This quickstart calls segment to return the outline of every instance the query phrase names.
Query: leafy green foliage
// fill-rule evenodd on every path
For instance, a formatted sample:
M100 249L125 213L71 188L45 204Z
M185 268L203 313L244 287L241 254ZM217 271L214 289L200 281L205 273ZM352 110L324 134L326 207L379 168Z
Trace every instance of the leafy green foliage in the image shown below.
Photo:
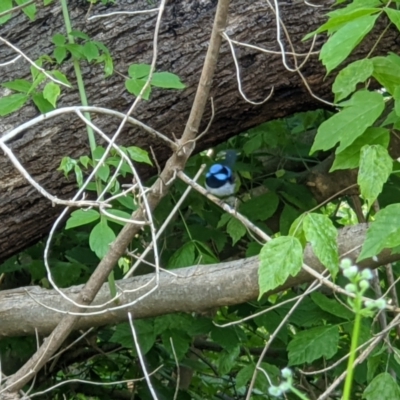
M260 253L259 283L260 289L259 297L260 297L269 290L277 287L285 282L290 275L294 276L300 271L302 264L302 248L300 242L294 237L286 236L288 237L279 237L272 240L264 245Z
M289 352L289 365L297 365L305 363L311 363L315 360L322 357L329 359L333 357L338 352L339 336L339 331L337 326L324 326L322 327L318 327L297 333L294 338L289 344L288 348Z
M151 66L146 64L134 64L129 67L128 72L130 78L125 82L125 86L128 91L137 97L145 85L148 79L150 72ZM142 95L143 99L149 100L152 88L153 87L157 87L167 89L184 89L186 86L182 83L177 75L169 72L154 72L151 78L150 85L146 89Z

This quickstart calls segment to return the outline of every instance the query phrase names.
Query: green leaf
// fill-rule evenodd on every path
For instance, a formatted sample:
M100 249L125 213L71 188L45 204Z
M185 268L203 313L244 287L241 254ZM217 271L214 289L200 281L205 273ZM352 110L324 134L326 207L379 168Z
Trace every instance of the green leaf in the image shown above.
M260 266L258 271L260 292L259 298L265 293L272 289L273 289L284 283L290 275L294 276L301 270L303 257L302 247L300 241L296 238L288 236L286 237L282 236L273 239L264 245L260 253Z
M343 319L350 320L354 320L354 313L345 306L340 303L335 299L332 299L319 292L314 292L310 295L313 302L318 305L321 309L331 314Z
M181 82L179 77L176 75L172 73L168 72L161 72L157 73L154 73L152 77L151 84L154 86L162 88L173 89L184 89L186 86Z
M220 345L227 351L233 351L241 342L241 337L243 336L243 332L241 328L235 327L230 327L220 328L222 327L213 326L211 333L211 339L216 343ZM245 335L243 339L246 339Z
M281 214L279 223L280 225L280 233L283 235L288 235L291 225L301 214L301 212L297 209L293 207L286 203Z
M97 47L94 43L89 41L90 42L85 43L83 47L83 51L84 55L88 61L89 62L90 62L98 57L99 57L99 52Z
M221 376L228 374L236 364L236 360L240 353L240 346L236 346L236 347L229 351L224 350L219 354L218 361L218 370Z
M113 60L111 56L107 53L106 53L103 55L104 59L104 71L105 77L112 75L113 71Z
M133 94L137 97L139 95L146 82L146 80L138 79L130 79L125 81L125 86L129 93ZM143 99L148 100L150 96L151 92L151 87L150 84L142 95Z
M49 72L51 76L52 76L61 82L62 82L70 86L72 86L70 82L68 80L64 74L57 70L54 70Z
M36 11L36 6L35 4L31 4L23 8L22 9L22 10L28 17L31 21L35 19ZM16 0L16 2L18 5L22 5L26 3L31 0Z
M1 86L5 87L12 90L24 93L28 93L32 85L30 82L24 79L17 79L12 81L1 84Z
M21 93L17 93L19 94L14 94L0 98L0 116L4 116L9 114L21 108L24 104L29 98L29 96L25 94Z
M396 27L400 32L400 11L392 8L384 7L384 10L388 16L390 20Z
M134 320L134 327L135 331L140 347L142 354L146 354L153 346L156 340L156 336L154 332L153 323L152 319L143 320L145 319ZM130 325L127 323L123 323L117 325L113 334L109 341L112 343L117 343L124 347L131 349L135 349L135 344L134 342Z
M73 30L68 33L71 35L71 36L85 40L90 40L90 37L85 33L77 30Z
M107 209L107 213L114 215L118 217L128 219L128 221L131 217L131 214L128 213L124 211L116 209ZM110 218L107 216L106 218L110 221L121 225L123 226L126 224L125 222Z
M340 145L337 151L342 151L349 146L371 126L381 114L384 109L384 98L378 93L364 90L354 93L350 100L345 102L345 108L322 123L319 127L310 154L318 150L328 150L335 146L340 140Z
M131 146L126 148L130 158L134 161L148 164L152 166L153 165L149 157L148 152L138 147L134 146Z
M90 157L86 156L82 156L79 158L79 162L85 167L83 168L87 168L89 166L87 165L92 165L92 161Z
M66 224L65 229L70 229L79 226L85 225L93 222L99 219L100 217L100 213L96 210L92 209L86 210L78 209L80 210L73 211L68 219Z
M0 13L10 10L13 6L12 5L12 0L1 0L0 3ZM0 25L3 24L9 20L12 16L12 14L10 13L0 18Z
M240 221L233 217L231 217L227 225L227 232L231 238L232 240L232 244L233 246L247 233L246 228Z
M396 86L400 86L399 60L399 57L396 55L391 55L384 57L376 57L372 58L374 69L373 76L381 85L385 87L390 94L394 93Z
M365 82L373 73L374 68L373 63L370 59L361 59L363 60L358 60L348 65L339 72L332 87L332 90L335 94L335 102L338 102L344 99L349 95L356 90L357 84L361 82Z
M97 256L101 259L106 255L109 249L110 244L115 240L115 234L113 230L109 227L105 218L102 218L101 220L92 230L89 237L89 244L92 251L94 251Z
M193 265L195 260L195 246L193 242L187 242L171 256L168 262L168 268L172 269L185 267Z
M167 351L171 354L171 358L173 358L173 352L170 339L172 337L174 349L178 360L181 360L185 355L189 349L192 339L187 335L185 331L176 329L170 329L165 331L161 334L161 338L164 346Z
M52 41L57 47L59 46L63 46L67 41L67 39L64 35L60 34L56 34L52 36Z
M137 79L146 77L150 74L151 66L147 64L132 64L134 65L130 65L128 71L128 75L132 78Z
M393 248L400 245L400 204L392 204L378 212L375 216L375 220L370 225L367 232L366 239L363 245L361 253L357 260L357 262L367 258L372 257L380 253L385 248Z
M56 169L59 171L63 171L66 178L67 177L68 177L69 172L71 172L76 164L76 160L73 159L69 157L63 157L61 161L60 166Z
M79 165L77 164L74 165L74 170L76 179L78 186L78 187L82 187L83 183L83 174L81 169Z
M322 47L319 58L326 67L328 73L330 72L349 56L352 51L363 39L373 27L378 16L379 15L369 15L357 19L351 22L345 24L342 28L338 29Z
M104 164L100 166L97 172L98 177L104 182L108 182L107 181L110 175L110 167L106 164Z
M279 203L279 197L273 192L269 192L259 196L251 198L250 200L240 205L239 211L252 221L263 221L267 219L273 215L277 208Z
M395 379L388 373L384 372L376 376L367 387L364 391L362 398L369 400L400 400L400 389Z
M339 331L337 326L328 326L330 325L313 328L305 331L301 331L296 334L293 340L289 343L288 348L289 365L297 365L305 363L311 363L315 360L324 357L327 359L331 358L336 354L339 349Z
M50 82L45 85L43 92L43 97L50 102L50 104L54 107L56 107L56 103L61 91L59 85L53 82Z
M362 147L360 155L360 167L357 181L360 187L361 193L366 200L369 209L378 196L382 191L383 186L388 179L392 171L393 161L385 148L380 145L366 145Z
M73 44L66 44L65 47L71 54L74 58L78 60L84 57L83 48L84 47L80 45L75 43Z
M50 102L44 98L43 94L41 93L33 93L32 95L32 99L34 103L41 113L44 114L53 110L54 110L54 108Z
M395 101L395 106L394 108L396 116L399 117L400 115L400 86L396 86L393 95L393 97Z
M328 31L331 33L338 30L338 28L341 28L344 24L357 19L364 16L373 14L382 11L378 8L358 8L360 9L353 10L347 13L331 16L327 22L322 25L315 31L306 35L302 40L306 40L311 37L312 37L321 32Z
M307 241L311 243L314 253L325 267L329 270L329 271L334 279L339 269L339 259L337 243L337 230L330 219L326 215L313 213L310 213L305 216L303 223L303 227Z
M61 64L63 62L67 55L67 51L65 47L63 46L60 46L56 47L53 53L53 55L56 60L58 64Z
M349 146L338 154L336 154L334 162L329 172L340 169L350 169L355 168L359 166L361 149L364 145L371 144L369 145L376 144L383 146L381 147L387 148L389 144L390 136L390 132L388 129L376 127L370 127L358 138Z

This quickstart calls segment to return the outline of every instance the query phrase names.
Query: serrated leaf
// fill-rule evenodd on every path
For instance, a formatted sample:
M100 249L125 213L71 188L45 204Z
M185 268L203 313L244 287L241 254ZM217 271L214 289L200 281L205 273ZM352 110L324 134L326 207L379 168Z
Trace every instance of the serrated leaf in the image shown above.
M335 94L335 102L338 102L344 99L353 92L355 91L358 83L365 82L373 73L373 62L369 59L361 59L363 60L358 60L348 65L339 72L332 87L332 90Z
M146 82L146 80L138 79L130 79L125 81L125 86L129 93L133 94L137 97L139 95ZM143 99L148 100L150 96L151 92L151 87L150 84L142 95Z
M28 17L32 22L35 18L36 12L36 6L35 4L31 4L27 6L22 8L22 10ZM22 5L26 3L31 0L16 0L16 2L18 5Z
M101 217L100 216L99 212L93 209L86 210L78 209L80 210L73 211L68 219L66 224L65 229L70 229L79 226L85 225L93 222L99 219Z
M22 107L29 98L29 96L25 94L21 93L16 93L18 94L14 94L0 98L0 116L4 116L16 111Z
M172 338L174 348L177 359L180 360L183 358L189 349L192 339L184 331L175 329L165 330L161 335L161 338L164 346L167 351L171 354L171 358L174 358L170 338Z
M348 320L354 320L354 313L335 299L328 298L323 294L319 292L314 292L310 295L313 302L319 306L322 310L327 312L340 318Z
M184 89L186 86L181 82L179 77L176 75L172 73L168 72L161 72L157 73L154 73L152 77L151 84L154 86L162 88L171 89Z
M340 169L350 169L355 168L359 166L361 149L364 145L371 144L378 144L385 148L387 148L389 144L390 136L390 132L388 129L376 127L370 127L358 138L349 146L338 154L336 154L334 162L329 172Z
M310 154L318 150L328 150L332 148L340 141L340 145L337 151L340 152L349 146L371 126L381 114L384 109L384 99L379 93L363 90L355 93L350 100L345 103L345 107L341 111L322 123L319 127Z
M324 357L329 360L331 358L336 354L339 349L339 331L337 326L322 326L303 331L298 332L288 346L289 365L297 365L305 363L311 364L315 360Z
M218 370L221 376L223 376L230 372L235 365L236 364L236 360L240 353L240 346L236 346L236 347L229 351L224 350L219 354L218 361Z
M362 397L363 399L372 400L400 400L400 389L395 379L388 373L384 372L376 376L367 387L364 391Z
M54 108L50 102L44 98L43 94L41 93L33 93L32 95L32 99L34 103L41 113L44 114L53 110L54 110Z
M372 257L378 254L385 248L393 248L400 245L400 204L392 204L381 210L375 215L375 220L370 225L367 232L365 241L363 245L361 253L358 258L357 262L369 257Z
M63 46L58 46L54 49L53 54L54 58L55 58L57 63L60 64L63 62L67 55L67 51L65 47Z
M195 258L195 245L191 242L186 243L171 256L168 262L168 268L172 268L172 269L185 267L193 265Z
M53 82L50 82L45 85L43 92L43 97L54 107L56 107L57 100L61 92L60 89L59 85Z
M215 326L212 327L211 334L211 339L216 343L220 345L227 351L231 351L241 344L241 337L243 334L242 328L234 327L227 327L223 328ZM245 335L244 338L245 340Z
M290 275L294 276L301 270L303 259L303 254L302 247L299 240L296 238L288 236L286 237L282 236L273 239L264 245L260 253L260 265L258 273L259 289L260 293L259 298L265 293L283 284Z
M252 221L263 221L267 219L273 215L277 208L279 203L279 197L273 192L269 192L259 196L251 198L250 200L240 205L239 211Z
M390 56L384 57L376 57L372 58L374 69L373 76L381 85L385 87L387 91L391 94L393 94L396 87L400 85L400 79L399 66L397 62L396 57Z
M328 74L350 55L352 51L363 39L370 31L373 27L378 16L379 15L370 15L362 17L346 24L335 32L322 47L319 58L325 66Z
M106 219L102 219L92 230L89 237L89 244L92 251L101 259L108 253L109 247L116 237L114 232L108 225Z
M137 79L146 77L150 74L151 66L147 64L134 64L129 66L128 71L128 75L132 78Z
M90 62L98 57L99 57L99 53L98 49L96 45L89 41L90 42L86 42L83 47L83 53L87 60Z
M337 230L330 219L326 215L313 213L310 213L305 216L303 223L303 227L307 241L311 243L314 253L325 267L329 270L329 271L334 279L339 269L339 259L337 243Z
M137 336L140 348L142 354L146 354L153 346L155 342L156 338L154 331L153 325L153 321L149 319L145 320L141 319L134 321L134 327L136 335ZM134 342L130 325L127 323L123 323L116 326L115 331L110 339L110 343L117 343L124 347L131 349L135 349L135 344Z
M12 90L24 93L28 93L32 85L30 82L24 79L17 79L12 81L3 83L0 85L2 86Z
M229 221L227 225L227 232L231 238L232 240L232 245L234 246L246 233L247 232L245 227L240 221L235 218L232 217Z
M150 159L147 151L135 146L131 146L126 148L130 158L134 161L148 164L152 166L153 165Z
M393 161L385 148L380 145L366 145L362 147L360 155L360 165L357 182L359 183L361 193L366 200L369 209L378 196L382 191L383 186L387 181L392 171Z

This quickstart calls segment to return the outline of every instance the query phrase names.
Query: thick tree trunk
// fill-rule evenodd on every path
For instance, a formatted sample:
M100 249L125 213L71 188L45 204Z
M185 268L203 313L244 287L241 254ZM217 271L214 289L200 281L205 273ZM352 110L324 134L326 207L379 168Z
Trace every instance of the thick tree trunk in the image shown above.
M198 145L198 150L211 146L262 122L323 106L309 95L298 75L287 71L283 65L281 56L263 53L241 47L235 50L240 65L243 90L250 99L261 102L274 87L273 97L262 105L254 106L244 101L238 93L235 68L228 44L224 42L212 88L216 114L209 132ZM166 7L160 32L157 70L177 73L188 87L182 91L154 90L150 102L142 102L133 116L170 137L180 137L192 103L206 51L216 4L216 0L204 2L171 0ZM88 153L86 130L78 118L73 119L70 115L46 122L26 131L12 141L12 148L19 159L37 181L51 193L65 199L71 198L76 189L75 184L67 181L57 169L63 156L77 157ZM21 250L47 233L60 208L54 207L28 184L5 156L0 156L0 261ZM135 63L151 63L152 45L155 14L121 15L90 21L84 20L88 8L77 1L70 1L73 28L88 33L90 37L106 44L110 50L115 63L115 70L126 76L129 65ZM56 3L49 7L41 8L35 22L28 24L26 17L20 14L0 29L0 34L34 60L42 54L52 54L51 36L57 33L65 33L60 6ZM230 22L227 32L231 38L278 51L275 16L263 0L251 2L240 0L231 5ZM124 78L116 74L104 81L101 65L84 65L83 70L90 105L102 106L123 112L127 111L133 100L124 87ZM301 38L324 22L324 15L331 0L324 2L326 8L314 8L301 1L279 0L281 17L289 32L297 53L307 53L310 42L302 43ZM164 143L135 128L127 127L122 134L118 143L154 149L160 164L168 157L169 151ZM314 54L306 64L303 71L313 91L322 98L329 98L331 79L324 79L325 71ZM19 112L3 119L0 132L6 132L38 114L33 105L28 105ZM16 78L28 78L29 66L25 60L21 60L1 69L1 81L6 82ZM120 0L116 6L95 8L95 14L121 10L141 10L151 8L147 1ZM65 91L59 105L66 106L79 104L71 63L62 67L75 87ZM389 30L378 48L380 53L399 50L396 31ZM94 121L111 136L120 121L107 116L96 116ZM0 59L6 61L16 56L10 48L1 46ZM371 47L369 42L357 49L358 54L366 54ZM206 114L203 125L207 124L210 117L210 109ZM324 37L317 39L316 49L320 48ZM293 61L289 56L286 61L293 67ZM288 40L282 39L289 52ZM0 96L7 91L0 89Z

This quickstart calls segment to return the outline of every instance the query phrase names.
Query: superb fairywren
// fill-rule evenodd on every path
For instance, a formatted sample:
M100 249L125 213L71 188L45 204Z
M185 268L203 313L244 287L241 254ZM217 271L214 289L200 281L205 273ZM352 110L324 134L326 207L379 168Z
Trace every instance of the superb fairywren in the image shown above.
M211 165L209 169L206 174L205 184L207 191L214 195L219 197L223 197L232 195L235 191L235 178L233 172L233 166L235 162L237 157L237 153L233 150L228 150L225 154L225 159L218 163Z

